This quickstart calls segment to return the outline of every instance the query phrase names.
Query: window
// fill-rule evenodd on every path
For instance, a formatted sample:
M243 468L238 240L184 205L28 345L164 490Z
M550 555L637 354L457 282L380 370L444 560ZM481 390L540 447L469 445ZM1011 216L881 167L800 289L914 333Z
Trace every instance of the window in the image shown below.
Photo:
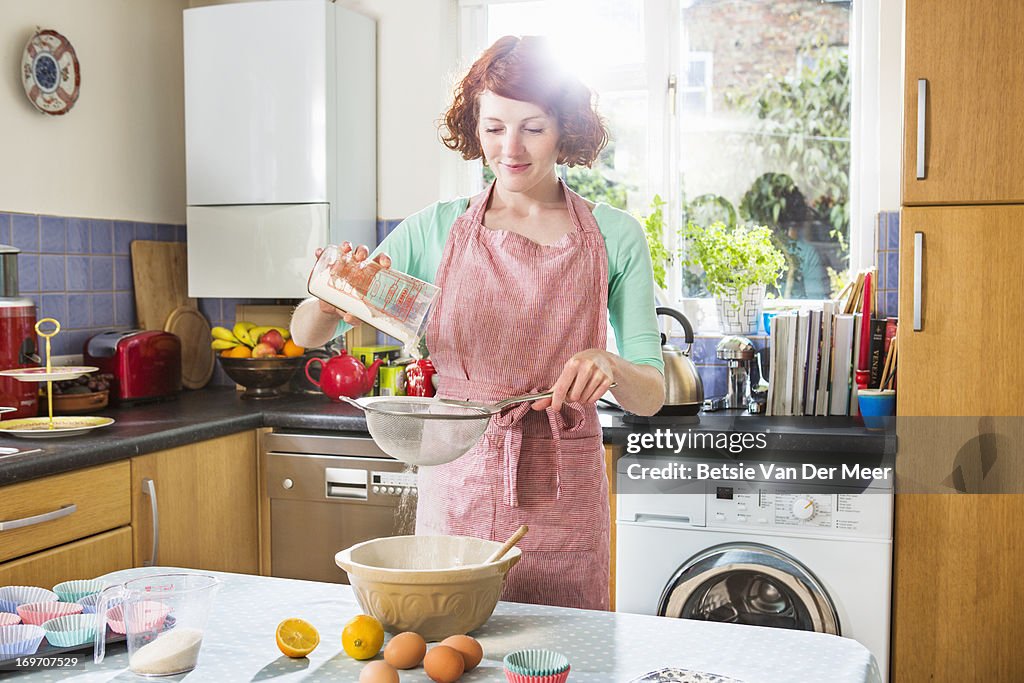
M848 275L854 246L853 269L870 264L870 251L859 247L858 232L871 228L875 211L851 201L851 129L853 124L850 35L855 33L857 5L878 2L823 3L818 0L506 0L461 0L464 56L467 62L503 34L547 34L566 60L599 95L599 106L611 129L612 143L592 170L569 169L564 173L568 183L590 199L622 206L642 219L649 214L656 194L666 201L664 245L674 254L681 248L678 233L685 222L735 221L770 225L789 265L774 294L783 299L821 299L835 293ZM663 295L667 301L707 295L699 273L678 266L668 268Z

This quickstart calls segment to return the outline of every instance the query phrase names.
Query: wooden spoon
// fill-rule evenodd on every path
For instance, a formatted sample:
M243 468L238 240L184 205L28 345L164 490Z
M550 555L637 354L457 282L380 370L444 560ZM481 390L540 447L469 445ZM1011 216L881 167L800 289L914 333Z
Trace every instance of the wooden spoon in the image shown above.
M483 564L489 564L498 561L507 553L525 536L528 531L528 526L523 525L498 549L489 557L487 558Z

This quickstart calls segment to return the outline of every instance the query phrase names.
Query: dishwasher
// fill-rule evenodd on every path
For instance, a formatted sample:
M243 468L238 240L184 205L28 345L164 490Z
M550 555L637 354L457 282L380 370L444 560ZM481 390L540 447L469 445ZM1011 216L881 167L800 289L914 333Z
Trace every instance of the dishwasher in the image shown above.
M365 434L293 430L268 432L263 438L262 460L270 511L271 576L348 584L346 573L333 562L336 553L357 543L380 537L415 533L416 474L411 467L387 455Z

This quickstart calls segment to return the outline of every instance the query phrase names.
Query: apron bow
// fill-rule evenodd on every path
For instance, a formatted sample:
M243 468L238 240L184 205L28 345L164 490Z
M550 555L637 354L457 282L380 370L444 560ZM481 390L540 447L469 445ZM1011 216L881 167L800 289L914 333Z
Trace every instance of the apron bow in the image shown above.
M530 403L519 403L493 417L493 422L502 432L503 474L508 506L515 508L519 506L517 490L519 465L523 435L522 420L532 411ZM555 478L556 482L555 500L561 499L561 435L575 433L584 427L586 415L582 407L575 403L563 403L563 410L557 411L550 406L544 411L550 427L555 450L556 464Z

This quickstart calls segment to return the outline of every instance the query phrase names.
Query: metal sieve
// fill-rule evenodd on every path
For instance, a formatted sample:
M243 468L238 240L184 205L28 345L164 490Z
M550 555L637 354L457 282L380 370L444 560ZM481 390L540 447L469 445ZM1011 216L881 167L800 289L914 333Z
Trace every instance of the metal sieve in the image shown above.
M365 412L369 434L381 449L393 457L409 464L430 466L448 463L467 453L479 440L486 430L491 416L514 404L538 400L552 396L552 391L509 398L493 404L428 397L377 396L353 399L343 396L338 398Z

